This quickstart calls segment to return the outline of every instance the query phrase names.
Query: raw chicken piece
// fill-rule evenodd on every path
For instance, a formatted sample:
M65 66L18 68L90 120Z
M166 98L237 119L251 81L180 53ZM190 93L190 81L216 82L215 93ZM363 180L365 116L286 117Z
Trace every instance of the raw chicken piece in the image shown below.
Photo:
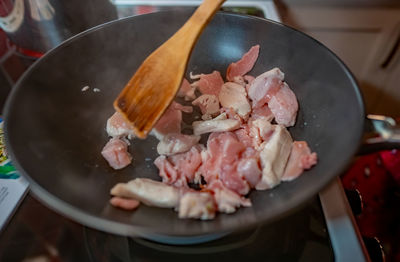
M123 137L127 136L130 139L134 137L134 133L130 125L119 112L115 112L107 121L106 130L108 135L112 137Z
M254 143L253 137L250 134L250 129L248 125L244 125L239 129L235 130L234 132L238 139L245 147L252 147L256 144L261 144L261 140L258 142Z
M218 98L214 95L205 94L200 96L191 103L195 106L199 106L200 109L203 116L202 117L203 120L208 120L219 113L220 107Z
M200 192L192 191L184 194L181 198L179 204L179 218L193 218L197 219L206 220L212 219L215 217L216 209L214 199L210 193L206 192Z
M247 121L247 117L246 119L242 118L232 107L227 108L223 107L220 110L221 114L225 114L227 117L227 119L238 120L241 124L242 126Z
M219 212L228 213L232 213L236 211L236 209L242 206L247 207L251 206L251 203L250 199L245 198L241 196L235 192L229 189L225 186L223 184L220 180L215 180L207 185L206 189L212 191L214 194L214 198Z
M255 120L259 118L264 118L268 121L270 122L274 119L274 115L273 114L269 108L267 104L264 105L264 106L257 108L253 109L251 113L250 120Z
M243 55L243 57L238 61L234 63L231 63L228 67L226 75L228 81L233 81L235 76L242 76L244 75L252 69L258 57L259 53L260 46L258 45L254 45L256 46L251 47L249 51Z
M273 126L267 119L261 118L260 119L250 120L249 119L248 124L242 125L240 129L234 131L240 141L247 147L253 147L254 149L261 150L263 142L268 140L272 134L274 130Z
M192 113L193 111L193 107L191 106L184 106L176 102L171 103L173 104L174 109L179 110L186 113Z
M186 177L181 175L176 168L168 159L166 156L160 156L156 158L154 162L155 166L159 169L159 175L162 179L163 183L170 185L173 185L179 187L188 187L188 182Z
M252 83L255 79L256 78L250 75L246 75L243 77L244 79L248 84L252 84Z
M235 130L239 128L241 123L239 120L231 119L213 119L211 120L199 121L195 121L192 123L194 136L195 135L199 135L207 133L216 132L222 132Z
M260 154L260 158L262 169L262 176L261 181L257 184L255 188L259 190L269 189L274 187L280 183L283 175L284 170L288 160L292 145L292 139L289 133L286 128L280 125L274 125L274 132L271 137L268 141L263 143L263 148Z
M244 87L246 87L246 83L245 80L243 76L236 76L234 77L232 82L240 85Z
M221 133L211 133L207 142L207 157L203 164L201 169L202 175L207 183L211 183L214 180L218 179L222 181L225 186L239 194L244 195L249 192L250 188L246 180L237 172L237 166L241 153L245 151L245 146L239 141L234 133L228 132Z
M251 111L251 108L247 96L245 88L241 85L236 83L228 82L223 85L219 94L219 100L222 106L226 108L232 108L242 119L247 119Z
M275 130L274 125L271 124L267 119L263 118L258 118L249 122L250 130L252 137L260 137L262 141L266 141L270 139L271 135L273 134Z
M277 68L275 68L262 74L256 77L250 86L248 90L248 95L252 102L252 109L263 107L262 106L269 102L270 99L278 92L282 85L284 78L284 74Z
M139 201L134 199L130 199L118 197L112 197L110 200L110 204L116 207L127 210L132 210L136 209L139 205L140 203Z
M193 74L192 70L189 74L190 79L195 80L196 80L200 79L202 74Z
M200 80L191 84L196 87L197 87L199 91L203 94L209 94L214 95L218 97L219 92L221 88L221 87L224 83L223 79L218 71L214 71L210 74L201 74L200 76Z
M160 156L156 159L154 163L159 170L159 174L163 181L165 183L176 186L180 186L187 187L189 182L199 182L200 178L197 171L198 171L202 163L202 158L201 153L204 149L204 145L194 145L188 152L184 153L177 154L169 157L164 156Z
M132 158L128 151L127 152L128 146L129 145L125 141L118 138L111 138L104 147L101 153L102 155L107 161L110 166L115 169L121 169L125 167L131 163Z
M166 135L172 133L180 133L181 131L182 111L190 114L193 110L193 108L189 106L183 106L177 102L173 101L158 121L150 133L160 140Z
M180 190L172 186L164 184L164 183L144 178L137 178L126 183L119 183L113 187L110 191L111 195L124 198L132 198L138 200L146 205L167 208L173 208L178 206L179 202L180 194Z
M196 88L190 84L186 78L184 78L181 85L180 89L178 91L177 95L178 97L182 97L186 100L184 101L190 101L196 99L196 97L195 92Z
M201 137L199 136L190 135L178 134L168 134L158 143L157 148L157 150L158 154L163 155L167 155L167 156L171 155L185 152L191 149L194 145L198 143Z
M272 97L268 103L268 106L273 114L277 123L283 125L287 127L292 126L295 124L298 108L298 103L295 95L286 83L283 84L279 91Z
M241 177L245 179L252 188L254 188L259 181L260 181L262 173L260 168L259 161L259 152L254 149L251 147L247 147L245 151L244 153L243 151L241 158L238 163L237 166L237 171L240 175Z
M293 143L291 153L283 175L282 177L282 181L290 181L296 178L301 174L302 174L304 170L309 169L317 163L317 156L316 152L312 153L308 145L305 141L295 141Z
M249 89L252 83L254 82L255 78L255 77L248 75L246 75L243 77L244 79L247 83L245 86L246 91L248 94L249 90Z

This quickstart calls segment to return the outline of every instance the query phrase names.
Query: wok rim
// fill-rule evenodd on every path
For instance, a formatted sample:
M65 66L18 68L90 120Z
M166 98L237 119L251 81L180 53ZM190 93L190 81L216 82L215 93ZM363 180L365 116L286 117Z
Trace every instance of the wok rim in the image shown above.
M344 172L351 162L352 158L348 159L346 164L339 168L340 172L332 176L325 176L316 183L308 190L307 194L302 195L289 203L275 215L264 216L246 224L240 224L240 228L235 227L235 225L227 226L222 226L217 230L204 232L204 230L195 234L170 234L172 230L154 231L152 227L140 226L119 222L91 214L84 210L69 204L58 197L52 194L36 182L25 170L14 153L8 133L8 124L9 116L14 104L17 104L16 97L17 91L29 77L38 63L45 63L47 58L55 54L66 45L91 33L111 25L124 22L135 19L142 16L156 16L161 13L174 13L174 15L186 15L190 10L176 11L171 10L128 17L104 23L84 31L64 41L59 45L49 51L32 65L20 78L12 89L7 99L4 109L4 134L8 155L17 169L28 181L33 194L46 206L55 211L83 225L100 230L105 232L133 237L166 236L187 238L211 235L234 231L240 231L255 227L258 225L275 221L289 214L294 212L306 204L311 198L315 196L335 178ZM362 93L358 84L353 74L343 61L334 53L319 41L304 33L296 29L278 22L269 19L246 15L219 11L215 16L233 16L253 20L260 20L264 23L271 23L283 28L287 28L304 36L323 48L329 55L343 70L354 89L360 113L361 124L357 125L358 130L354 131L358 138L358 140L350 151L350 155L355 156L362 142L362 137L364 133L365 117L365 107ZM231 217L236 214L230 214Z

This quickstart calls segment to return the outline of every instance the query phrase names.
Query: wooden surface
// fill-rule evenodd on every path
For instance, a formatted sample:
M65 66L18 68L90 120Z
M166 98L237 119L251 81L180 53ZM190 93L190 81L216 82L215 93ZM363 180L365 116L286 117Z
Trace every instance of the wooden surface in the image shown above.
M145 138L162 114L170 104L179 88L186 68L187 63L194 45L202 31L225 0L205 0L181 29L149 56L142 64L128 83L115 101L114 106L116 110L123 114L125 118L131 122L135 133L140 138Z

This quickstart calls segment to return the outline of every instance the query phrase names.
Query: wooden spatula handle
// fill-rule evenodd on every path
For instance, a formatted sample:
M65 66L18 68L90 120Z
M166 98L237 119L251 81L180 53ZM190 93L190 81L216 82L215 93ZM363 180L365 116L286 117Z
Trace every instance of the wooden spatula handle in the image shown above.
M184 35L183 38L187 41L191 41L195 42L203 29L204 29L214 15L219 9L226 0L204 0L200 6L196 10L193 14L180 30L175 35ZM183 37L177 37L182 38Z
M180 86L190 54L198 38L202 31L225 0L204 0L187 22L169 39L149 56L145 60L114 102L114 108L124 116L127 121L131 123L136 136L140 138L145 138L162 114L166 109L173 99Z

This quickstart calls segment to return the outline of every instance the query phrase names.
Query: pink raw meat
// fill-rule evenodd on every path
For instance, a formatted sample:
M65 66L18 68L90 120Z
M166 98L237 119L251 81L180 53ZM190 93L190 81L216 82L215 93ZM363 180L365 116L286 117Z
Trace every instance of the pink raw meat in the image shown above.
M128 144L124 141L118 138L111 138L107 144L106 144L101 153L103 156L107 161L112 168L117 169L121 169L125 167L131 163L132 158L128 151L127 152L128 146Z
M254 141L250 134L250 127L246 124L247 125L243 125L240 129L234 131L239 141L246 147L250 147L254 146Z
M196 174L202 163L201 153L204 147L200 145L195 145L187 152L178 154L168 157L164 156L160 156L155 160L154 164L158 167L160 176L163 180L163 182L171 185L178 186L178 187L183 186L188 187L187 182L193 182L199 178L196 178Z
M215 180L211 182L211 183L207 185L205 190L208 191L208 190L212 192L219 212L232 213L236 211L236 209L242 206L247 207L251 206L251 203L250 199L245 198L233 191L229 189L219 180Z
M207 74L201 74L200 76L200 80L192 84L197 87L198 87L198 90L203 94L207 94L218 96L221 88L224 83L223 79L221 76L220 72L216 71L211 72L213 73Z
M259 162L259 152L255 150L255 149L251 147L247 147L245 151L244 153L243 151L242 157L239 161L237 167L237 171L249 184L253 189L260 180L262 175L261 168Z
M191 86L187 79L185 77L182 81L182 83L180 88L178 91L177 96L180 97L184 97L186 101L188 101L192 100L196 98L195 93L195 88Z
M260 118L264 118L268 120L268 121L272 121L274 117L274 116L267 104L264 105L264 106L257 108L252 109L251 116L250 115L250 120L255 120Z
M238 76L243 76L252 69L258 57L259 53L260 46L258 45L254 45L256 46L251 47L249 51L243 55L243 57L238 61L229 65L227 70L226 77L228 81L232 81L233 82L235 77Z
M171 133L180 133L181 131L182 111L187 113L191 113L193 110L193 108L189 106L183 106L177 102L173 101L156 124L153 129L156 133L158 138L161 139L161 137Z
M296 178L302 174L304 170L309 169L317 163L317 156L316 152L312 153L308 145L305 141L294 141L292 147L292 149L290 154L289 159L282 177L282 181L290 181Z
M199 107L201 111L202 115L205 115L210 117L217 114L219 111L220 107L218 98L214 95L205 94L200 96L192 102L193 105Z
M130 125L119 112L115 112L107 121L106 130L109 136L114 137L122 137L126 136L130 137L134 137L134 133L133 130Z
M253 109L262 107L278 92L282 85L284 78L284 74L277 68L268 71L256 77L248 89L248 95L252 102L252 107Z
M237 165L240 158L240 154L245 150L245 146L239 141L234 133L228 132L221 133L212 133L209 138L207 144L207 158L202 167L202 174L206 182L209 183L216 179L218 179L222 181L226 187L234 191L239 194L244 195L249 192L250 188L246 180L242 178L240 174L237 171Z
M295 124L298 107L298 103L295 95L286 83L284 83L280 89L271 99L268 104L268 106L273 114L277 123L283 125L287 127L292 126Z
M134 199L130 199L118 197L112 197L110 200L110 204L116 207L127 210L132 210L136 209L139 205L140 203L139 201Z

